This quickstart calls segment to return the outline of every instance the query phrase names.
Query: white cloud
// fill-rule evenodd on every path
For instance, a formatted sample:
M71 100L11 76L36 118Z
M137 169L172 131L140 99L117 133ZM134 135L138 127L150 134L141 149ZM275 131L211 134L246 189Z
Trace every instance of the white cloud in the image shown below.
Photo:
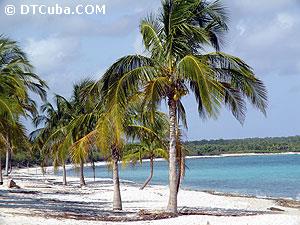
M298 57L298 50L300 46L298 39L300 35L300 15L298 12L298 7L300 10L300 4L293 0L274 0L271 5L269 1L255 1L251 0L239 1L235 0L231 1L227 0L227 5L231 11L230 17L231 21L230 27L233 28L227 37L227 51L242 58L252 66L258 75L272 75L276 74L281 75L292 75L299 74Z
M239 31L239 35L242 36L245 34L246 28L246 27L243 21L241 21L236 25L236 29Z
M289 29L293 27L296 21L296 19L291 15L287 13L281 13L277 15L277 19L279 23L280 26L285 29Z
M77 39L71 38L48 37L48 38L39 40L35 39L28 39L27 43L24 50L28 53L29 57L38 70L44 73L53 72L51 71L56 70L63 69L64 65L77 56L79 46L79 42Z
M281 8L290 4L298 3L297 2L298 0L255 0L229 0L231 1L237 6L242 9L246 9L248 11L252 11L254 12L270 10L271 11L275 9Z

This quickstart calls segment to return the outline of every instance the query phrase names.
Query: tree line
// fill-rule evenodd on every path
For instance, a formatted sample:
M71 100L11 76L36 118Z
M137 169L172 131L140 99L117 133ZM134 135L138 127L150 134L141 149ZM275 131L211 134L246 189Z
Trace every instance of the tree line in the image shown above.
M194 141L187 141L183 142L184 148L185 146L187 156L216 155L223 154L246 153L271 153L294 152L300 152L300 136L291 136L289 137L277 137L255 138L233 139L200 140ZM26 151L18 151L14 152L14 156L12 159L12 165L20 167L33 166L40 165L40 159L41 159L39 154L32 154ZM130 156L135 159L131 162L139 163L141 159L146 159L150 157L145 152L141 152L134 152L123 158L127 163ZM105 159L97 150L94 154L92 159L95 161L104 161ZM164 152L155 154L155 158L162 157L166 157ZM52 165L51 159L45 164L48 166ZM71 164L71 161L67 162Z
M292 136L290 137L278 137L256 138L234 139L223 140L225 139L213 140L209 140L193 141L185 142L185 146L189 151L189 155L215 155L222 154L245 153L271 153L294 152L300 152L300 136Z
M136 163L145 157L150 158L150 175L145 184L146 186L153 174L153 159L158 156L165 157L169 164L169 198L166 211L177 213L177 197L185 166L184 160L187 150L182 140L182 130L187 128L186 114L182 98L192 93L197 101L199 116L203 118L216 118L221 108L225 105L240 123L244 122L246 111L246 100L265 115L267 106L267 91L262 81L256 77L251 67L237 57L221 52L222 39L227 30L228 15L220 1L182 0L163 0L160 11L156 14L151 14L140 21L140 29L145 49L145 54L124 56L111 65L99 80L86 79L76 84L73 88L72 98L68 99L59 95L54 95L54 101L46 101L45 96L47 86L38 76L34 74L26 56L19 48L17 43L1 37L0 50L0 80L0 100L1 108L0 135L1 155L6 154L5 176L9 171L12 152L23 149L39 157L42 166L50 162L56 167L61 166L63 170L63 184L67 185L67 172L65 168L66 163L71 162L80 167L80 185L86 185L84 178L84 163L89 162L93 164L98 152L109 163L112 171L114 194L112 202L114 210L122 210L119 171L119 161ZM37 129L27 136L24 127L20 122L22 117L31 118ZM40 96L43 102L39 110L35 102L28 96L33 92ZM160 111L160 105L164 101L168 107L168 115Z

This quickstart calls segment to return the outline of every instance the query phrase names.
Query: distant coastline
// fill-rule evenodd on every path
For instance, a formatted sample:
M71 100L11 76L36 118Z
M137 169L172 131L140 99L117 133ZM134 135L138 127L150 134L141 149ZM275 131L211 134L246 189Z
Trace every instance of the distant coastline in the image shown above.
M280 152L278 153L233 153L214 155L208 155L190 156L185 157L188 158L206 158L223 157L231 157L248 156L257 156L274 155L300 155L300 152Z
M228 157L233 157L250 156L261 156L278 155L300 155L300 152L282 152L280 153L238 153L226 154L212 155L208 155L190 156L186 156L186 159L206 158L211 158ZM95 163L96 166L100 166L105 164L105 162L101 162L103 161ZM155 161L163 161L166 159L160 158L156 158ZM144 159L141 161L145 162L149 161L149 159Z
M258 138L232 139L203 140L195 141L188 141L184 143L185 147L189 151L189 155L198 156L230 154L259 153L279 153L300 152L300 136L291 136L289 137L280 137Z

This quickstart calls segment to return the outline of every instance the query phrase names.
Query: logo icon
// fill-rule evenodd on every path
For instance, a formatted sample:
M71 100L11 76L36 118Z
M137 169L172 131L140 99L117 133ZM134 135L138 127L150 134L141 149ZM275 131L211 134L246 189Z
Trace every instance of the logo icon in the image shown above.
M6 5L5 8L5 14L9 16L11 16L15 14L16 13L16 9L14 5Z

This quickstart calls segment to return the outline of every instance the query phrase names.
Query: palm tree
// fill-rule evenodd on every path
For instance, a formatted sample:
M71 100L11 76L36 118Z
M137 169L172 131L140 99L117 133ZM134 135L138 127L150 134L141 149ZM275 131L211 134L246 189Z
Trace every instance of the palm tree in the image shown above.
M140 189L143 190L148 184L151 180L153 176L154 166L154 159L160 157L168 159L167 147L168 125L169 125L167 117L164 113L155 110L155 119L156 120L152 121L152 113L147 112L143 112L142 104L137 102L136 107L131 113L132 120L127 129L127 135L132 137L134 142L139 141L140 143L127 144L126 149L122 161L125 166L129 162L135 164L139 161L142 165L142 159L147 158L149 159L150 170L150 174Z
M148 158L149 160L150 172L149 176L143 184L140 189L143 190L150 182L153 177L154 171L154 162L155 158L163 158L167 159L168 157L167 150L160 146L160 144L154 143L149 142L151 141L146 141L138 144L130 145L126 147L131 150L127 150L124 157L123 156L122 162L126 165L127 162L130 162L134 164L134 165L138 162L143 163L142 159Z
M98 107L101 105L91 97L85 93L96 83L90 79L86 79L81 81L73 86L73 95L69 101L63 97L58 95L55 96L56 106L56 110L49 102L42 106L42 112L46 115L41 115L35 118L36 126L39 126L41 123L45 125L31 134L32 137L37 145L37 149L42 149L42 155L51 155L55 168L59 165L62 165L63 171L63 184L67 185L66 176L66 169L65 165L68 158L70 156L74 163L80 166L80 185L82 186L86 185L84 177L84 163L88 156L90 146L86 147L86 146L77 145L77 141L96 128L97 117Z
M151 136L157 137L158 135L150 129L136 122L136 114L132 112L136 109L136 104L140 104L139 97L135 96L137 98L132 98L130 102L128 102L126 108L122 108L117 105L113 105L106 113L102 113L97 123L96 130L90 134L96 139L97 145L102 152L111 163L113 174L114 195L113 198L113 210L122 210L122 204L120 187L119 174L119 167L118 163L122 158L124 151L126 148L126 139L133 136L140 138L141 136L145 137L146 135Z
M30 148L30 145L27 138L26 134L26 130L24 126L18 121L11 121L4 119L6 118L1 118L0 121L0 154L3 148L4 149L5 149L7 155L7 149L9 150L10 154L18 150L25 151L29 152ZM11 172L11 167L10 162L6 165L7 175Z
M125 131L126 117L124 111L119 111L117 107L112 108L108 110L104 110L106 103L105 105L103 101L102 104L95 107L94 111L88 114L80 116L72 124L73 127L77 129L81 127L85 127L93 121L92 123L96 122L94 129L76 141L72 146L72 157L74 161L81 161L82 158L88 156L88 152L96 146L109 163L112 169L113 185L114 189L113 204L113 210L122 210L122 204L120 187L119 174L119 168L118 163L121 158L123 149L125 144ZM93 91L90 91L91 96L99 96L99 92L93 93ZM99 81L98 83L93 86L102 85Z
M126 121L125 113L115 107L110 110L109 112L102 114L97 123L96 132L97 141L97 145L107 159L111 162L114 192L113 201L113 210L122 210L122 204L120 187L119 174L119 169L118 164L121 158L122 154L125 144L125 127Z
M41 163L42 168L50 155L53 162L54 168L57 169L59 165L62 165L63 171L63 185L67 185L65 164L69 153L67 148L62 145L66 137L64 132L55 132L58 130L68 124L68 122L72 120L72 105L63 97L55 94L54 98L56 109L52 104L47 102L41 106L41 111L43 114L36 116L33 120L34 124L38 129L34 131L30 134L30 139L33 143L34 149L39 151L42 158ZM54 132L56 137L49 140L49 136L53 135Z
M153 112L155 108L162 100L166 100L168 106L170 123L169 136L169 187L170 191L167 210L177 214L177 193L178 179L176 141L176 136L179 121L184 121L185 113L181 98L193 92L197 101L199 115L203 118L216 117L223 103L230 109L239 122L243 123L246 110L245 98L249 99L250 103L266 114L267 98L265 86L255 75L252 69L243 61L237 57L224 53L220 51L221 36L227 32L227 16L223 6L219 1L210 2L202 0L163 0L161 12L156 15L152 15L141 21L140 28L145 48L149 56L139 55L130 55L121 58L110 67L102 78L103 86L102 90L109 104L117 104L121 107L125 108L129 99L137 93L142 92L146 97L147 101L152 103L145 106ZM208 53L208 49L215 49L215 52Z
M73 90L73 95L71 100L74 110L74 118L69 124L66 129L72 138L71 154L74 162L80 165L80 182L81 186L87 185L84 179L84 162L88 159L91 154L91 151L95 148L95 144L89 142L88 145L81 145L76 142L85 136L95 129L98 117L102 107L100 103L101 99L97 99L93 96L89 94L91 90L96 91L98 83L94 81L89 79L85 79L74 85Z
M36 112L36 105L34 101L29 97L29 92L37 93L44 101L46 98L46 93L45 89L47 86L45 82L40 79L37 75L32 72L33 68L29 62L25 53L21 50L16 42L2 36L0 36L0 105L5 107L6 111L9 112L10 119L15 121L19 121L20 116L26 116L24 117L33 116ZM6 164L5 175L8 175L8 171L10 162L12 146L6 148ZM13 140L8 140L9 143ZM5 139L9 139L6 136Z
M141 104L142 96L138 94L132 98L124 108L119 106L118 104L110 104L104 101L103 94L100 90L101 90L103 84L101 81L92 86L91 90L96 87L97 91L90 91L90 97L94 98L98 95L101 100L98 105L101 107L96 107L93 113L82 116L78 118L78 121L74 122L74 127L85 127L90 123L91 117L94 122L97 118L95 129L83 137L72 145L74 158L79 158L83 154L88 155L88 151L97 146L101 153L109 163L109 164L112 169L112 173L114 193L113 200L113 210L122 210L122 205L119 172L119 167L118 163L122 159L128 138L136 137L140 138L141 136L146 137L146 134L153 136L159 136L150 129L141 124L140 118L136 119L140 112L137 109L137 105Z

